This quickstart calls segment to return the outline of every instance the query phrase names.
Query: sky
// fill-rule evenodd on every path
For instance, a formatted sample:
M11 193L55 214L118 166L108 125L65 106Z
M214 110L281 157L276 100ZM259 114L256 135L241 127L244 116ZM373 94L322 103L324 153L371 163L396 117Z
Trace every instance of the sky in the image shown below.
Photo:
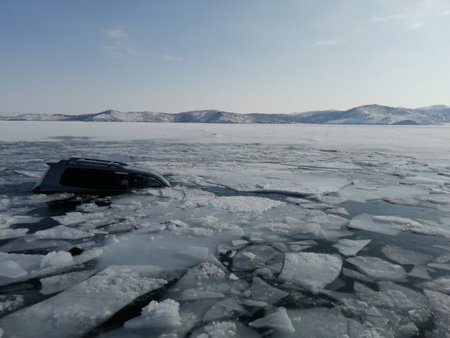
M106 110L176 112L206 109L216 109L235 112L286 113L328 109L346 109L365 104L379 104L412 108L438 104L450 104L450 0L442 0L184 0L0 0L0 113L90 113Z

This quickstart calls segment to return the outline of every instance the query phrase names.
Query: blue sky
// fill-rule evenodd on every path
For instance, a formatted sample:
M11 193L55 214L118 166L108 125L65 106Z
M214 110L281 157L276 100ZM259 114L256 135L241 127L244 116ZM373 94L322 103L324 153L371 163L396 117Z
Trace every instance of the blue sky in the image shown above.
M396 106L415 107L436 104L450 104L450 0L273 0L55 0L0 0L0 112L89 113L111 108L124 111L141 110L172 112L213 108L237 112L284 113L333 108L344 109L359 105L375 103Z

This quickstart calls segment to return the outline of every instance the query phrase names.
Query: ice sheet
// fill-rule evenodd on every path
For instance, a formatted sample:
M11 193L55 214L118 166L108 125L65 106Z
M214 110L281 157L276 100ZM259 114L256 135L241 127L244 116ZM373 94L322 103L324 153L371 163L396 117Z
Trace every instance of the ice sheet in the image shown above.
M167 282L163 280L152 278L154 271L153 267L141 266L111 266L81 283L55 296L0 319L0 326L7 336L34 337L80 337L110 317L118 310L132 301L138 296L161 287Z
M427 305L423 301L423 289L447 294L448 290L448 235L450 231L450 186L448 182L450 147L448 129L419 127L294 126L138 125L128 124L124 133L122 124L80 124L85 130L74 130L73 134L86 133L96 139L58 138L57 142L28 142L0 143L0 230L31 229L21 237L1 240L3 254L19 252L40 257L33 260L36 269L27 266L21 256L5 256L10 266L0 269L6 275L22 277L7 278L13 284L1 289L24 298L23 308L33 307L34 299L43 299L39 291L63 294L85 283L76 275L84 269L102 270L112 265L158 265L160 278L174 278L174 284L158 293L158 304L170 299L179 304L180 326L156 329L150 334L175 337L228 334L242 337L275 334L269 326L251 330L247 324L277 311L278 307L285 306L298 335L327 336L320 329L326 319L345 337L408 337L416 335L432 336L433 317L422 323ZM82 197L65 194L48 196L31 194L32 176L46 169L45 162L58 160L66 156L83 156L116 160L160 171L171 181L172 188L137 190L124 195L105 197ZM119 315L112 324L123 328L101 334L111 337L148 337L147 329L124 328ZM83 256L55 255L42 259L46 254L60 251L77 253L95 247L103 249L104 255L80 266ZM372 256L380 259L376 262L364 258L355 265L347 261L341 271L342 255ZM317 325L309 328L295 321L297 311ZM298 253L325 259L300 259L294 264L285 258ZM101 137L110 137L112 129L123 139L117 142L102 142ZM72 230L65 240L51 239L60 236L54 229ZM377 281L398 280L406 290ZM352 289L358 280L371 290ZM30 278L41 278L42 290L35 281L26 282ZM52 135L50 125L46 124L45 137ZM360 252L361 240L371 240ZM141 133L141 141L127 142ZM74 229L92 237L76 236ZM48 239L37 239L36 231Z

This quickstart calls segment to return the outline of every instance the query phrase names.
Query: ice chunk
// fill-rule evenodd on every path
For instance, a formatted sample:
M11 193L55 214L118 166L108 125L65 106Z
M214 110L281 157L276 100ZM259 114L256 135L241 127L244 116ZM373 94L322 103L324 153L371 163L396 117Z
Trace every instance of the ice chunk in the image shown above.
M248 240L240 239L236 239L238 240L233 240L232 243L233 247L237 247L244 246L250 243L249 242Z
M4 317L0 321L0 325L7 336L34 337L70 337L78 337L82 336L109 318L116 312L139 296L161 287L167 282L163 280L152 278L153 267L139 266L111 266L106 269L75 286L55 296Z
M336 240L341 237L352 235L352 233L343 229L348 223L348 219L333 215L328 215L321 211L309 211L308 217L297 218L289 216L285 218L285 222L290 226L289 231L291 235L296 233L312 235L316 238L321 238L327 240Z
M273 304L277 302L288 295L289 293L285 291L279 289L270 285L258 277L254 277L252 281L251 287L252 299L259 301L263 301L269 304Z
M299 286L313 293L317 293L337 278L341 270L342 264L343 263L341 258L335 255L304 252L297 253L286 253L284 266L279 277L281 280L285 281L288 286L295 287Z
M40 249L51 249L53 248L59 250L64 250L66 251L73 247L73 245L66 241L58 240L36 240L29 236L30 237L21 238L13 240L0 247L0 251L12 253L15 252Z
M431 279L431 277L428 272L426 267L424 266L418 266L420 265L416 266L408 273L409 276L422 279Z
M53 219L63 225L67 226L71 226L80 224L88 221L97 220L104 220L105 218L105 214L101 212L97 213L84 213L76 211L74 212L69 212L62 216L56 216L52 217Z
M273 208L278 207L285 204L283 202L274 200L266 198L259 197L245 196L227 196L223 197L217 197L210 201L210 206L216 209L222 210L226 210L233 213L248 213L261 214Z
M308 249L318 244L316 241L312 240L305 240L301 241L289 242L289 247L290 251L295 252L303 251Z
M87 232L72 228L67 227L63 225L59 225L52 228L38 231L33 234L33 236L39 239L60 239L71 240L82 239L91 237L95 235L94 233Z
M368 200L379 199L387 197L394 198L408 196L413 196L428 193L424 188L417 186L408 186L396 184L391 184L387 185L386 183L382 184L378 182L375 184L367 184L365 181L361 182L358 180L353 180L352 185L348 185L343 189L339 191L339 196L343 197L349 200L360 202L364 202Z
M25 236L29 229L25 228L19 228L15 229L0 229L0 240L2 240L16 238Z
M4 277L13 279L16 278L22 277L27 275L27 270L23 269L21 265L16 262L12 260L3 260L1 261L0 262L0 277Z
M276 250L270 246L266 245L251 245L239 250L233 258L233 270L243 271L254 270L261 267L279 262L281 262L283 258L283 254Z
M0 262L6 262L10 261L14 262L11 270L3 276L0 273L0 285L4 285L24 281L28 279L43 277L67 269L76 265L81 264L98 257L102 254L102 249L93 249L91 250L85 251L80 255L72 257L70 253L62 251L56 252L51 252L46 255L9 254L0 252ZM17 277L8 277L7 274L17 274Z
M41 218L43 217L38 217L19 215L1 215L0 213L0 229L4 229L9 227L10 225L27 223L28 224L32 223L36 223L43 219Z
M58 275L52 276L45 278L40 279L42 287L40 291L41 294L47 295L59 292L69 288L73 286L86 279L96 272L93 270L89 270L85 271L78 271L72 272L62 275Z
M124 327L136 329L137 328L168 329L176 328L181 325L181 320L179 312L179 303L171 299L167 299L161 302L152 301L146 306L142 309L142 313L140 317L134 318L124 323Z
M347 263L348 262L356 266L359 270L375 280L403 281L407 279L407 275L405 270L399 265L393 264L381 259L377 257L363 256L358 256L356 257L352 257L347 259Z
M428 267L438 269L450 271L450 264L446 263L428 263L427 265Z
M274 333L273 338L298 337L321 338L348 337L347 332L347 320L336 307L332 309L317 307L308 309L302 310L289 310L288 313L291 320L292 329L291 331L279 333L279 332ZM293 333L295 329L295 334Z
M256 332L252 330L238 322L234 321L213 321L215 322L209 323L200 329L194 331L194 333L189 337L196 338L256 338L261 337Z
M419 234L426 235L443 236L450 239L450 231L438 226L433 225L429 222L426 224L410 219L401 217L393 216L373 216L373 220L388 227L402 231L406 231Z
M435 337L446 337L450 336L450 328L449 324L450 320L450 296L445 294L429 290L425 290L425 294L429 300L433 313L434 317L434 321L436 328L434 331Z
M55 252L57 251L53 251L44 256L40 263L40 269L52 266L62 265L66 265L71 263L73 259L72 255L68 252L64 251Z
M243 291L248 289L248 285L245 281L239 280L233 280L228 277L229 274L223 266L212 258L210 258L210 261L204 262L188 270L170 291L168 295L170 298L184 300L184 301L205 300L209 300L223 298L233 295L233 296L240 295Z
M233 299L232 298L228 298L218 302L208 309L208 310L203 317L203 321L206 322L234 317L235 316L247 316L251 314L246 310Z
M380 291L375 291L360 283L354 282L354 288L356 293L359 298L369 304L377 307L393 309L395 312L413 322L420 325L427 321L430 316L430 312L426 298L423 294L403 286L390 282L383 282L379 283Z
M191 246L185 249L181 250L180 253L182 255L186 255L195 258L205 260L209 257L209 250L207 247Z
M450 295L450 277L442 277L434 280L423 283L418 285L418 286L435 291L448 294Z
M278 310L254 321L249 323L249 327L250 326L257 328L271 328L281 332L294 333L295 329L287 313L285 308L278 308Z
M351 269L345 268L343 268L342 271L343 275L350 278L365 282L375 282L371 278L361 273Z
M337 243L333 245L334 247L338 249L340 253L346 256L354 256L363 248L372 241L370 240L357 240L343 239L339 239Z
M8 295L0 295L0 316L2 316L14 310L23 305L24 301L24 299L23 295L17 294L12 294Z
M185 301L189 301L200 300L209 299L224 298L225 296L223 293L209 290L203 290L196 288L188 288L190 289L185 289L182 294L181 299Z
M372 216L367 214L361 214L351 219L350 224L349 222L348 227L356 229L364 230L389 235L397 235L400 231L400 230L390 226L386 224L381 224L374 221Z
M384 255L393 261L402 264L420 265L425 263L431 260L433 256L426 255L418 252L405 249L391 245L385 245L381 250Z

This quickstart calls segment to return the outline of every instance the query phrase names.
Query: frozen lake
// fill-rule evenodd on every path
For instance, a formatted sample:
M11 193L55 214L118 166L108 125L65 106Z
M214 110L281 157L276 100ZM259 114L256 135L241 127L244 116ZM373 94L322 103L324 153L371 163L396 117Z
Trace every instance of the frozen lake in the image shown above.
M48 122L0 122L0 336L35 337L293 337L441 337L449 335L450 304L450 126L335 126L313 125L246 125ZM111 197L56 195L31 195L30 190L49 162L72 156L115 160L158 170L171 182L172 188L138 191Z

